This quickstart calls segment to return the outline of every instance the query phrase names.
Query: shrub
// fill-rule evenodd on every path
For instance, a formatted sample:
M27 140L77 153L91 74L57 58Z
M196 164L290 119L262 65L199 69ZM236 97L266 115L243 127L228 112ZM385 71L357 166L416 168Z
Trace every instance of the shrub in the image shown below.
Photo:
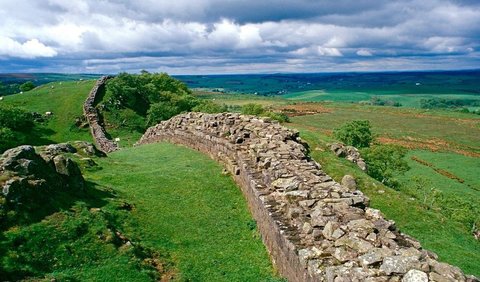
M269 111L265 113L262 115L269 117L274 120L276 120L282 123L284 122L288 122L290 121L288 116L284 113L278 112L276 112Z
M409 168L408 164L404 159L406 153L406 149L397 145L377 145L370 148L362 149L362 155L368 166L368 170L367 173L374 178L391 187L395 188L398 186L398 182L393 176L406 172Z
M1 153L8 149L17 146L15 145L19 145L18 138L15 133L11 129L4 127L0 127L0 153Z
M254 115L258 116L263 114L265 111L265 110L262 105L253 103L249 103L242 106L241 111L242 114L249 115Z
M193 107L192 111L198 112L211 113L218 113L225 112L227 111L227 107L224 105L219 105L213 102L206 100L202 100L204 101L200 101L195 107Z
M165 102L160 102L152 105L148 111L147 121L147 125L150 126L154 125L161 121L169 119L174 116L180 113L182 111L177 107L169 103Z
M268 111L262 106L263 105L252 103L248 103L250 104L246 104L241 107L241 113L247 115L251 115L267 117L280 122L289 122L289 118L286 114L278 112Z
M196 105L195 100L187 86L182 82L171 77L164 73L149 73L145 71L138 75L125 73L121 73L107 82L109 105L114 105L118 107L129 108L144 116L146 115L151 104L162 102L171 102L183 110L189 110Z
M34 86L33 82L29 81L27 82L26 82L20 85L19 89L24 92L30 91L31 90L35 88L35 84Z
M164 73L150 73L142 70L141 74L134 74L122 73L107 82L107 87L105 109L121 113L112 115L116 119L111 121L117 125L122 126L126 125L132 129L139 131L143 130L145 123L149 126L170 118L182 112L190 111L201 104L200 100L190 94L192 93L184 83L171 77Z
M344 124L338 128L334 130L334 134L335 138L341 141L347 145L353 146L359 148L368 147L373 140L373 137L371 131L371 126L369 120L356 120Z
M27 137L33 128L34 127L33 118L31 114L19 108L8 106L0 106L0 153L10 148L24 144L27 139Z
M10 106L0 106L0 127L4 127L9 128L15 131L28 131L32 129L34 125L32 115L28 112L22 109Z

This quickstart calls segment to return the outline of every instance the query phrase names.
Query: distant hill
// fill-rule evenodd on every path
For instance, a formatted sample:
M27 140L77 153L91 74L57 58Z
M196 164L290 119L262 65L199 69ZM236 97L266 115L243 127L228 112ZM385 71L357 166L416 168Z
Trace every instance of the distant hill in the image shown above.
M20 92L19 86L24 83L28 81L33 82L35 86L38 86L53 82L65 81L69 81L86 80L98 79L101 75L97 74L69 74L47 73L0 73L0 96L7 96L5 95L15 94Z
M480 70L468 70L464 71L440 71L406 72L374 72L364 73L360 72L322 73L263 74L219 75L195 75L175 76L192 88L204 88L220 92L233 93L243 93L265 95L279 95L316 90L322 90L326 92L361 92L378 95L383 94L463 94L480 95Z

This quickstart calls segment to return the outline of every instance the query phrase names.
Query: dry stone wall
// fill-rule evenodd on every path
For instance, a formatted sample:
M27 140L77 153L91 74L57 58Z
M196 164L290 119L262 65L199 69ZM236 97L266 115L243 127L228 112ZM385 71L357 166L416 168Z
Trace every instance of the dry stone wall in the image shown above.
M85 102L83 109L85 118L86 117L90 127L91 133L98 147L104 152L109 153L115 151L119 149L118 144L108 138L106 131L102 124L99 112L95 105L99 93L105 85L106 81L111 77L108 76L102 76L96 83L89 94Z
M321 166L306 156L306 149L297 132L283 127L270 120L230 113L216 114L187 113L172 118L148 129L139 142L143 144L166 141L187 146L203 152L225 165L232 174L242 190L272 259L281 274L291 281L479 281L473 277L466 277L459 268L437 261L437 256L432 252L422 249L418 241L400 232L393 221L385 219L381 212L368 207L368 199L361 191L350 189L337 183L322 170Z

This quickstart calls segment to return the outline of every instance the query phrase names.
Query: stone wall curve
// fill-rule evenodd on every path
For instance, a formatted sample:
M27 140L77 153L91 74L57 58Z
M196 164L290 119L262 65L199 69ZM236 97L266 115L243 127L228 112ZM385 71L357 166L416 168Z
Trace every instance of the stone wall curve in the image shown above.
M183 145L200 151L223 164L233 176L243 193L274 264L280 273L290 281L479 281L474 276L465 276L459 268L438 261L434 253L423 249L418 241L400 232L393 221L385 219L381 212L368 207L368 198L357 190L350 190L336 182L324 172L319 164L307 157L305 147L297 132L267 119L230 113L216 114L186 113L174 117L148 129L137 145L165 141Z
M83 109L84 115L88 121L91 133L94 140L97 145L103 152L108 153L115 151L119 149L118 144L111 140L107 137L107 133L105 129L102 124L98 110L95 106L98 98L98 92L104 88L107 80L111 78L111 76L103 76L97 81L92 89L83 105Z

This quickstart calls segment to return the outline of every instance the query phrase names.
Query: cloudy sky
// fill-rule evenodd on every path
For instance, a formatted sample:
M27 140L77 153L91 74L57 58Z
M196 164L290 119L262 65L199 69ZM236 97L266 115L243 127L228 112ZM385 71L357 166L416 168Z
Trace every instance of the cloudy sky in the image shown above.
M302 72L462 69L480 68L480 0L308 0L138 0L134 1L116 0L0 0L0 72L26 72L115 73L121 71L135 72L142 69L180 74Z

